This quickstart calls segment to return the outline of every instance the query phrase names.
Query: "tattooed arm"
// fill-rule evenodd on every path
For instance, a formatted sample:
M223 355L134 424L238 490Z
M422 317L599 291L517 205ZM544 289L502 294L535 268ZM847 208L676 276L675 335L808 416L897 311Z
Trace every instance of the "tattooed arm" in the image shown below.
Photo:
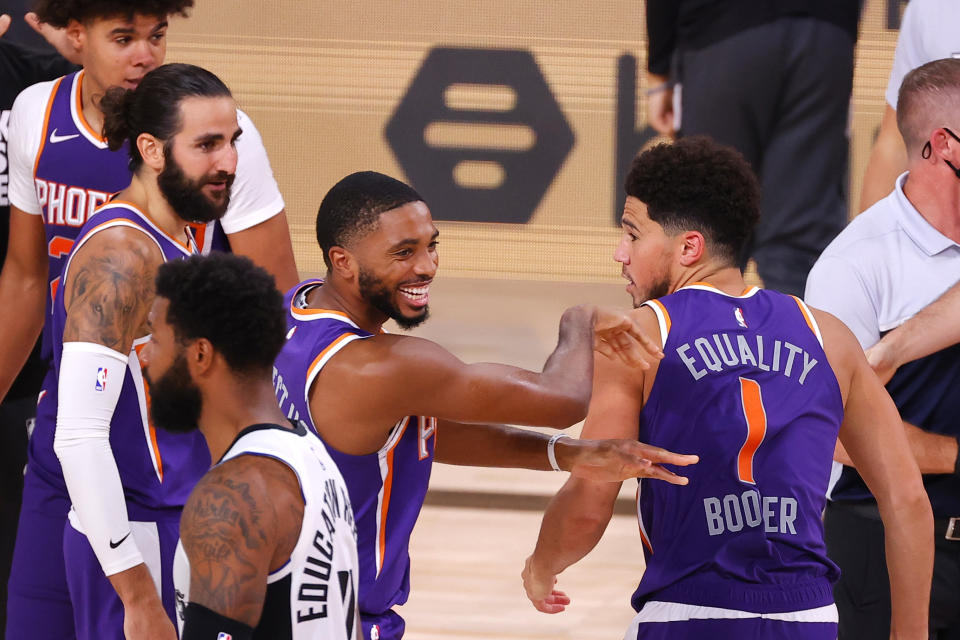
M136 533L128 519L122 482L109 440L111 422L118 401L134 339L140 335L153 298L153 277L163 258L157 246L144 233L119 226L96 233L73 254L63 284L66 315L58 380L58 413L54 444L80 529L85 535L124 605L124 629L127 638L175 638L174 629L163 608L153 579L138 549Z
M265 598L268 574L282 567L288 560L299 537L303 519L304 504L297 478L289 467L273 459L243 454L215 467L197 484L184 509L180 528L181 541L190 563L189 603L201 605L219 615L253 628L259 622ZM185 638L193 623L188 614L183 632Z

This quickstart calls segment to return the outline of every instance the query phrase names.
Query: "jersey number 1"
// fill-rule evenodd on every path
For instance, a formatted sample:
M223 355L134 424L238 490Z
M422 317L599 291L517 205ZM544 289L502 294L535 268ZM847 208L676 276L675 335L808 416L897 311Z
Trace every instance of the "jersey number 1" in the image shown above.
M767 418L762 398L760 386L755 380L739 377L742 408L747 428L746 438L739 452L737 462L737 470L740 481L755 485L753 457L765 438L767 426Z

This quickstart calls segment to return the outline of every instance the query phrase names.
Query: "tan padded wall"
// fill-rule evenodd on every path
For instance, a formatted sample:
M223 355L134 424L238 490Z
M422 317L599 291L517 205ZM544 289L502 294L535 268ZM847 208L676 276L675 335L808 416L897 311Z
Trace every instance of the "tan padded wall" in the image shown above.
M385 139L383 130L428 52L435 46L525 49L532 52L575 136L575 143L528 225L440 222L443 276L534 279L593 282L618 280L620 268L610 259L618 234L613 224L615 152L617 58L626 52L638 58L637 128L643 128L645 51L644 8L642 2L550 0L488 0L482 1L394 0L335 1L329 0L199 0L190 19L171 21L168 61L188 61L211 69L227 82L262 134L286 202L298 265L302 273L319 273L323 268L312 227L321 197L341 176L367 168L406 178ZM884 108L883 94L894 51L896 32L885 29L886 2L867 0L861 24L852 112L852 193L857 195L870 144Z

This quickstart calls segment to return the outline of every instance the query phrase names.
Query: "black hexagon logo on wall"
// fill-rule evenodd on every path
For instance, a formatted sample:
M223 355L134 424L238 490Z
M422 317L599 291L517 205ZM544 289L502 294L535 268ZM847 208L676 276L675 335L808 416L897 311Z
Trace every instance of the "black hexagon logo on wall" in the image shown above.
M385 129L385 136L397 160L415 189L424 197L436 219L476 222L525 223L529 221L574 144L574 135L547 84L532 54L522 50L435 48L427 56ZM429 144L426 137L428 126L435 123L465 123L488 126L520 125L532 131L532 143L526 148L491 148L487 145ZM444 99L448 89L456 85L490 85L509 88L516 97L509 109L452 108ZM458 165L466 162L495 163L501 169L502 181L494 188L461 185L454 176Z

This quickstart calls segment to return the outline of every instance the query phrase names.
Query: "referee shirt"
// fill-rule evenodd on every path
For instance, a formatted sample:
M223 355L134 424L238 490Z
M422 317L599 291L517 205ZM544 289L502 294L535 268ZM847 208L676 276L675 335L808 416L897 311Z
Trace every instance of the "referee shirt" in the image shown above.
M892 193L853 220L825 250L809 274L805 298L808 304L837 316L852 330L863 348L871 347L888 331L898 326L937 298L960 279L960 246L930 225L905 196L903 189L908 173L899 177ZM960 431L960 344L900 367L887 386L904 420L927 431L957 437ZM923 476L935 517L960 517L960 478L951 474ZM873 498L854 468L835 465L829 496L833 500L862 500Z
M911 0L907 6L902 21L892 68L885 95L888 105L896 111L899 89L906 74L912 70L930 61L946 58L960 58L960 34L957 30L957 26L960 22L960 3L955 0Z

